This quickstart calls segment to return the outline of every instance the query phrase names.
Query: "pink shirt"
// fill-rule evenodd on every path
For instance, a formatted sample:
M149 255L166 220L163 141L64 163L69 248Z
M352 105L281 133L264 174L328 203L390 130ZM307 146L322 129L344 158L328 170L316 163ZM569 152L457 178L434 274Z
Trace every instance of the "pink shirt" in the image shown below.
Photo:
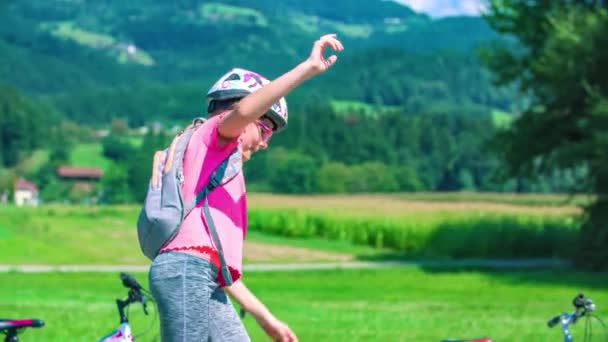
M232 179L222 184L209 193L208 199L211 215L218 233L226 261L234 281L238 280L242 273L242 254L247 225L247 216L245 183L242 168L242 162L239 157L236 167L241 171ZM222 146L218 146L218 126L223 115L218 115L206 121L194 132L184 154L183 166L185 179L182 189L183 203L188 203L207 183L212 171L239 146L237 139ZM220 269L220 264L218 255L203 214L203 206L204 200L201 200L185 219L176 236L169 244L162 249L161 253L170 250L177 250L209 260ZM222 287L226 285L220 271L218 272L218 281Z

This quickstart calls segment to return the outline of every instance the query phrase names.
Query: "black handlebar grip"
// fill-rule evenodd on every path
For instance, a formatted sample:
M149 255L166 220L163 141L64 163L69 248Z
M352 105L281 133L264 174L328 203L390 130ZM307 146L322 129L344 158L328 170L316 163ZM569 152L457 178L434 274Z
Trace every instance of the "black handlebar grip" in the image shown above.
M120 273L120 279L121 279L124 286L133 289L137 290L141 290L142 288L141 286L134 277L128 274L124 273Z
M43 325L45 324L43 320L36 319L32 319L32 327L36 327L36 328L41 327L45 326Z
M561 315L557 315L559 316L556 316L547 322L548 327L551 328L558 324L561 318Z
M580 293L573 299L573 304L575 308L580 308L584 307L586 298L585 298L584 294Z

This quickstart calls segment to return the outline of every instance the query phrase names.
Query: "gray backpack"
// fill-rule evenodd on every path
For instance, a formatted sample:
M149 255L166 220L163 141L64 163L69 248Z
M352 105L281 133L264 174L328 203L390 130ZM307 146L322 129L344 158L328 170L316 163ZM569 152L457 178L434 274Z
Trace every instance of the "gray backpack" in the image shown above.
M221 269L226 285L232 285L232 279L226 263L218 234L212 219L207 201L207 195L218 186L230 180L240 172L239 160L241 156L237 148L212 172L208 184L197 193L194 199L185 204L181 191L181 187L184 181L183 167L182 166L184 153L195 130L204 123L204 119L198 118L185 129L177 135L167 149L155 152L151 181L148 189L143 207L140 212L137 224L138 238L141 250L150 260L154 259L160 250L174 238L186 216L204 199L203 212L212 239L218 252L221 265Z

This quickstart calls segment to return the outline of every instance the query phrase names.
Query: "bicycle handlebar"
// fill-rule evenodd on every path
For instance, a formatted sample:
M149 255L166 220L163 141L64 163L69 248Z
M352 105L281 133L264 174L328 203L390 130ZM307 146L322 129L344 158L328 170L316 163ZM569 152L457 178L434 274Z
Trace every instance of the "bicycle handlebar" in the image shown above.
M146 294L147 292L138 282L134 277L126 273L120 273L120 278L122 282L123 286L129 289L127 297L125 300L117 299L117 304L121 323L129 321L128 320L125 314L125 308L134 303L141 303L145 315L148 315L147 302L148 302L149 294Z
M43 320L37 319L19 319L15 320L5 319L0 319L0 332L4 330L13 329L18 329L31 327L36 328L43 327L45 324Z
M143 288L142 287L133 276L130 275L125 273L120 273L120 278L122 281L122 283L125 287L136 290L140 290Z
M548 327L551 328L558 324L561 318L561 315L558 315L554 317L547 322Z
M595 308L594 304L590 298L586 298L581 292L573 299L572 303L576 310L572 313L565 313L556 316L550 319L547 323L548 327L551 328L560 323L562 331L564 335L564 341L572 341L572 337L568 328L569 325L576 323L578 319L586 315L591 313Z

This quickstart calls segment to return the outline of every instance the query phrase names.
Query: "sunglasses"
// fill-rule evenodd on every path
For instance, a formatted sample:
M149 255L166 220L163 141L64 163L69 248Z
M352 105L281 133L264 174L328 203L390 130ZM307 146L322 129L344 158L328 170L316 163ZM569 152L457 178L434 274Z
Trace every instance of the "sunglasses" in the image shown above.
M273 133L273 130L267 124L260 120L259 119L256 123L260 130L260 133L261 139L264 143L268 143Z

